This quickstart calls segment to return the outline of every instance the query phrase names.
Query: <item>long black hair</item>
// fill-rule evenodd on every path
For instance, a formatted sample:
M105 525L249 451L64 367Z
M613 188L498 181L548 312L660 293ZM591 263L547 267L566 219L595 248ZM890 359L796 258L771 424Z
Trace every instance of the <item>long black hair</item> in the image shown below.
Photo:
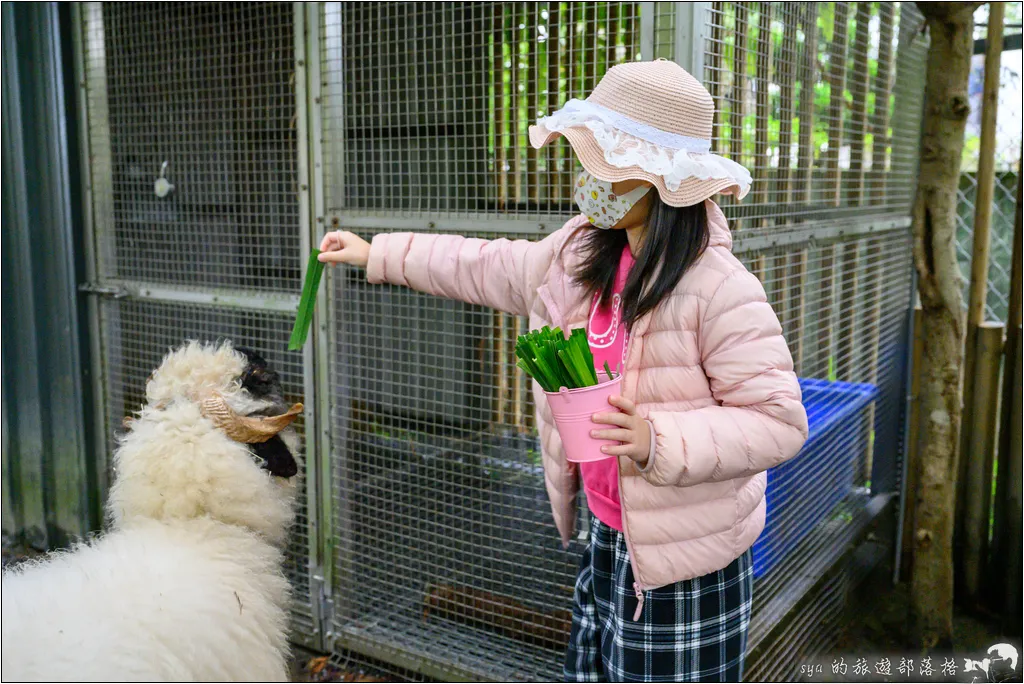
M664 204L655 188L648 194L650 207L643 240L638 254L634 254L635 264L629 274L622 295L624 305L623 321L630 330L634 322L653 309L674 289L682 277L706 249L709 239L706 210L703 202L688 207L675 207ZM580 265L573 275L573 282L583 287L589 299L599 292L602 306L610 301L621 254L628 243L627 232L621 229L602 230L584 224L565 245L574 244L581 256Z

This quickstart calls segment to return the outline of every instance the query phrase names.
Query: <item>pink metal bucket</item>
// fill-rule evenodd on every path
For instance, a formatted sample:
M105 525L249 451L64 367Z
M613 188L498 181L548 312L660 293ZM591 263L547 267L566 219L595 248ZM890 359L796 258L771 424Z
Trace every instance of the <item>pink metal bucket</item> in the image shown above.
M575 389L561 388L560 392L545 392L553 415L554 421L564 447L567 460L578 463L596 461L615 457L601 452L601 447L606 445L617 446L621 442L591 438L590 434L591 430L616 429L614 425L594 423L590 418L597 412L615 412L619 410L608 402L610 396L621 395L621 374L612 380L606 380L594 386ZM606 377L602 372L599 377Z

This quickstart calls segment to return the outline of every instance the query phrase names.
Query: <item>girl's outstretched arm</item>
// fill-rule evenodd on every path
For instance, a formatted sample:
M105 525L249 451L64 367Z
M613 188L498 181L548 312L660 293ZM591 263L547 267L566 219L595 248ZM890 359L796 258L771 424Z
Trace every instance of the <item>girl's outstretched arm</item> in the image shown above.
M488 240L451 235L400 233L377 234L369 245L349 232L328 233L322 244L321 261L348 263L366 267L368 282L402 285L423 292L443 297L487 306L515 315L528 315L538 287L572 226L572 222L539 241L498 239Z
M717 405L689 411L651 411L647 417L653 424L657 439L653 458L641 472L652 484L685 486L752 475L776 465L796 455L807 438L808 425L792 360L777 317L768 303L762 286L754 276L740 266L724 277L705 309L699 331L702 365Z

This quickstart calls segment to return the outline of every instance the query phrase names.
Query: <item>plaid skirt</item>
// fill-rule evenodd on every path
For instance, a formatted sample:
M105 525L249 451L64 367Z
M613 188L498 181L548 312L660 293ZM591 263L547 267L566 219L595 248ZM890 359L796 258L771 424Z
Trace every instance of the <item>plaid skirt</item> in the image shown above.
M752 557L749 549L724 569L646 592L638 621L633 620L638 601L633 588L633 574L623 534L593 518L591 540L582 557L574 594L573 623L563 671L568 682L634 681L638 682L741 681L752 601Z

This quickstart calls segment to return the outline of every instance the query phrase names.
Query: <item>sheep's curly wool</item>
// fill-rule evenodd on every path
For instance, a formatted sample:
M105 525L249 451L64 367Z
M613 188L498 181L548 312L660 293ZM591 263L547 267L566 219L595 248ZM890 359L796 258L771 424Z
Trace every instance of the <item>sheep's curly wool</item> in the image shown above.
M294 479L273 477L255 461L249 446L232 441L201 414L196 401L210 392L217 392L242 416L279 409L284 401L278 396L253 396L240 381L250 362L229 344L214 347L191 343L169 354L147 385L147 402L114 452L116 476L107 505L110 530L96 540L4 573L2 585L2 677L6 681L286 681L288 584L281 571L282 546L293 517ZM299 442L293 430L287 429L279 435L297 459Z

